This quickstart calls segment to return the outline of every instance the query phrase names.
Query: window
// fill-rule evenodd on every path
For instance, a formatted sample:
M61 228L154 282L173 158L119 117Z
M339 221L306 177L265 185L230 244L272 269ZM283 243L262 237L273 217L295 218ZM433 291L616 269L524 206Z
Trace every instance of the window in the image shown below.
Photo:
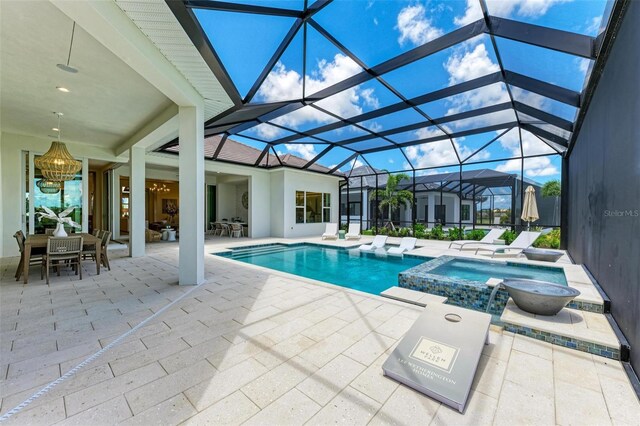
M470 208L471 206L467 204L463 204L462 206L461 215L461 220L465 221L469 221L470 219Z
M349 209L348 214L352 216L360 216L361 212L361 202L350 202L349 205Z
M51 192L44 192L38 186L38 182L42 180L43 176L41 170L33 165L34 171L34 189L33 194L27 194L33 201L35 212L40 211L44 205L57 214L70 207L75 207L68 216L73 221L82 226L82 208L83 204L82 191L82 170L78 171L74 179L62 182L62 186L59 191ZM55 221L45 218L34 222L34 233L40 234L44 234L47 228L55 228L57 224ZM40 157L40 155L35 155L34 159Z
M316 223L329 222L331 217L331 194L327 193L312 192L296 191L296 223Z

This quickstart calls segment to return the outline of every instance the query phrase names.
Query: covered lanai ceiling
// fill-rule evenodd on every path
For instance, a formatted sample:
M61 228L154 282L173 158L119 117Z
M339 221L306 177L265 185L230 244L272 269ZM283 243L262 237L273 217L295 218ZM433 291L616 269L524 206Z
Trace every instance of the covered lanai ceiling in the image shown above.
M597 0L582 1L530 0L496 1L475 0L442 2L289 0L227 2L203 0L168 1L169 6L233 100L234 107L206 122L205 136L220 135L222 145L228 139L258 148L262 154L246 163L265 168L264 156L293 154L306 159L305 169L319 163L327 167L326 173L345 172L362 163L379 169L416 170L527 158L531 165L540 156L561 155L569 148L579 123L592 70L607 40L609 22L615 22L617 3Z

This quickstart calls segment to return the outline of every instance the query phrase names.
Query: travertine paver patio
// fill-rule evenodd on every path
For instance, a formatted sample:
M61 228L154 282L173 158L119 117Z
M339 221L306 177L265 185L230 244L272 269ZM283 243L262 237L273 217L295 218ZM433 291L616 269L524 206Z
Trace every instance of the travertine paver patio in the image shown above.
M199 287L177 287L177 244L148 244L148 256L131 260L123 251L112 251L112 270L97 276L89 265L81 282L74 275L53 276L50 286L43 284L35 267L29 285L23 286L12 278L18 259L1 259L0 374L1 412L5 413L172 301L180 300L93 362L9 419L8 424L199 424L417 424L621 424L640 424L640 406L619 363L493 329L481 360L470 402L464 416L382 376L381 364L421 311L418 307L209 256L205 258L207 282ZM218 238L207 240L207 251L236 244L248 243ZM436 243L427 251L442 248Z

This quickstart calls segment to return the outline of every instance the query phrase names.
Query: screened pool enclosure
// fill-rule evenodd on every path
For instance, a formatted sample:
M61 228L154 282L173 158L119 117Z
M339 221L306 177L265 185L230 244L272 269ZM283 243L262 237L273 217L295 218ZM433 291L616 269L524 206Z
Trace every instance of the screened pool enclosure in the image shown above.
M616 13L611 1L581 1L548 5L542 10L531 10L529 3L476 0L435 3L282 0L229 2L225 1L186 0L167 3L233 100L233 108L205 122L205 137L215 141L215 149L206 150L207 159L267 168L294 167L319 173L344 175L340 216L348 222L361 216L370 199L365 200L361 188L377 186L390 174L405 173L409 177L401 185L414 194L412 207L396 213L404 226L418 221L456 225L496 224L496 212L504 217L498 223L515 227L522 225L519 216L524 190L528 184L539 190L547 181L563 182L564 158L571 148L582 120L591 82L598 77L597 63ZM552 206L539 225L555 227L562 225L558 193L539 202ZM445 194L457 196L451 207L424 208L420 200L433 196L444 202ZM252 155L232 155L226 143L250 146ZM159 149L175 153L180 148L178 139ZM364 228L372 226L366 218Z

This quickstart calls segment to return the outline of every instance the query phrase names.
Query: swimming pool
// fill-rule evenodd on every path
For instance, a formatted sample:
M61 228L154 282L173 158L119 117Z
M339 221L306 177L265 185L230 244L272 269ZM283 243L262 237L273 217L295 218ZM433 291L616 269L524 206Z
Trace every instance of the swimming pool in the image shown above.
M233 249L229 252L215 254L239 261L330 283L362 291L376 295L389 288L398 285L398 274L419 264L432 260L432 258L408 256L399 257L383 256L351 250L308 244L285 245L281 244L266 245Z

